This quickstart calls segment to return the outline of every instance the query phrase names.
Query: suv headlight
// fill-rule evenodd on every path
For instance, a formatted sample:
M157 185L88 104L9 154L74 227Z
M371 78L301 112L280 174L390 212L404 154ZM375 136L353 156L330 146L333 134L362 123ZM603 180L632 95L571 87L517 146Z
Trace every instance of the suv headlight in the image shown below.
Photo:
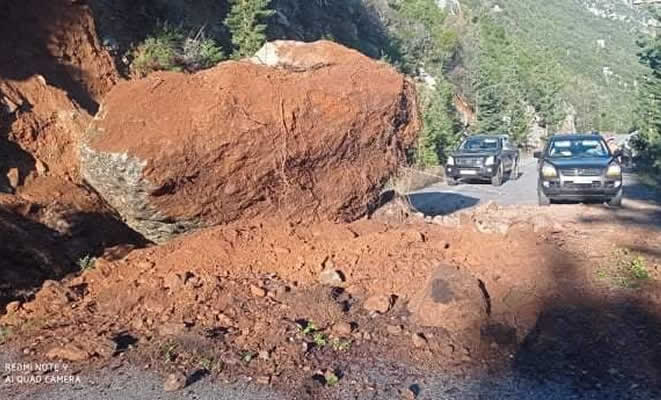
M614 164L610 164L607 170L606 175L611 178L615 177L617 178L621 176L622 172L621 166L619 164L613 163Z
M490 166L495 164L495 158L494 156L490 156L485 159L484 164L486 166Z
M558 176L558 174L556 168L552 165L548 163L544 163L542 167L542 176L546 178L553 178Z
M447 160L447 165L452 166L456 165L455 164L454 158L451 156L449 156Z

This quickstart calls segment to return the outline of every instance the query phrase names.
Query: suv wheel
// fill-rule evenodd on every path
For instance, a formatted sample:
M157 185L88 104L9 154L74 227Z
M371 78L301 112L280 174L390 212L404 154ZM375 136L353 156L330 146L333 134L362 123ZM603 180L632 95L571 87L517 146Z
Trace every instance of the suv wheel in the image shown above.
M454 178L450 177L447 177L446 182L449 186L456 186L458 184L458 180Z
M541 188L538 188L537 190L538 198L538 202L539 206L549 206L551 203L550 198L546 196L543 192Z
M613 207L621 207L622 203L623 194L623 190L621 188L616 195L608 201L608 206Z
M501 162L495 175L491 178L491 182L493 186L501 186L503 182L503 176L504 174L503 169L503 165Z

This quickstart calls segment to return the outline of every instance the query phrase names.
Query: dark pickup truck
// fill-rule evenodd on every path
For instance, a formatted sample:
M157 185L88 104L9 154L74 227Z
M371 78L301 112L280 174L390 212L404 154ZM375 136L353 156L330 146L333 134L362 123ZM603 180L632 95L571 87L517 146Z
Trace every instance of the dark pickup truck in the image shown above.
M554 200L563 200L578 201L595 200L608 202L610 206L620 206L622 201L622 169L618 161L619 153L611 151L602 135L586 134L564 134L551 136L542 151L535 152L535 158L539 159L538 168L539 174L537 192L540 205L548 205Z
M500 186L507 175L511 179L517 179L519 175L519 163L520 157L519 150L511 143L506 135L475 135L465 139L448 159L445 169L446 177L448 184L453 185L462 180L484 180L489 181L496 186Z

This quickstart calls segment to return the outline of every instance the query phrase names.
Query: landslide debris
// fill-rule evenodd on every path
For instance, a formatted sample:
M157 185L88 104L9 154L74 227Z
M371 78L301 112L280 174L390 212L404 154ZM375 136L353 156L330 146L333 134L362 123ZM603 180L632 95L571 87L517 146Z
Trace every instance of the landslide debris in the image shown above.
M129 226L153 241L161 242L194 229L262 216L277 216L294 222L316 219L339 221L351 221L365 215L375 203L380 189L402 160L415 139L419 126L414 87L391 67L331 42L322 41L313 43L278 42L268 45L268 62L258 60L222 63L213 69L190 75L178 73L156 73L145 79L121 83L109 93L88 131L81 152L82 175L123 217Z

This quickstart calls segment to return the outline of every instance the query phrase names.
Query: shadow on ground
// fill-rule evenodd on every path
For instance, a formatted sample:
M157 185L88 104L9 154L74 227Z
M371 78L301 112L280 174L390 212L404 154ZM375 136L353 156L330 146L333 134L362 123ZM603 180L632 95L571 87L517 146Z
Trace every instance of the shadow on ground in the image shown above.
M558 262L550 272L557 285L553 292L541 294L545 298L538 312L536 321L525 337L516 347L511 361L505 361L507 374L515 377L516 382L527 382L532 390L520 399L561 398L544 391L556 387L566 388L574 394L569 398L584 399L642 399L661 398L661 305L658 299L661 284L653 281L640 282L637 288L587 287L585 273L594 273L595 266L589 264L589 260L581 260L568 256L565 260ZM480 381L474 390L487 394L494 383L485 379ZM637 248L633 250L650 257L660 257L660 249Z
M80 272L79 260L103 255L107 249L116 248L108 256L120 256L121 250L118 246L125 248L124 253L134 248L148 245L147 241L125 225L113 215L109 213L76 212L63 217L63 222L69 227L66 233L59 232L26 216L38 211L38 206L32 205L28 210L12 210L0 205L0 311L8 302L18 299L25 300L47 280L58 280L72 273Z
M446 192L423 192L409 195L408 198L413 208L427 216L447 215L460 210L470 208L478 204L480 200L476 198L456 193Z

